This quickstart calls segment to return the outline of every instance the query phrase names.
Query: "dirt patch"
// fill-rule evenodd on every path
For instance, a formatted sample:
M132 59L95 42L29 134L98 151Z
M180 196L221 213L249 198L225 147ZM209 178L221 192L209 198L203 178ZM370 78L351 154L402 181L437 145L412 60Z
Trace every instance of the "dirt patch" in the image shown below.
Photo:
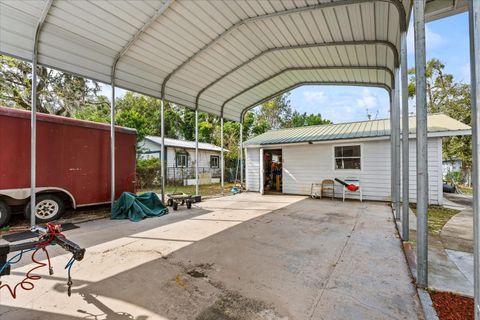
M275 320L288 319L281 317L270 307L263 302L245 297L236 292L226 292L212 305L201 312L196 318L196 320L216 320L220 319L225 320Z
M474 320L474 299L457 295L452 293L438 292L431 292L430 294L435 308L439 318L439 320Z

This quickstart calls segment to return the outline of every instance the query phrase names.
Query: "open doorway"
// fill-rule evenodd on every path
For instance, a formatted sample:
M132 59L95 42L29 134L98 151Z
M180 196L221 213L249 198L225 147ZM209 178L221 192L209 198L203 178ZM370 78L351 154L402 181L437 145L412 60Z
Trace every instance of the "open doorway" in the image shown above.
M275 149L273 150L264 150L263 162L264 160L263 166L264 170L263 175L264 188L264 192L272 194L277 193L282 193L282 149Z

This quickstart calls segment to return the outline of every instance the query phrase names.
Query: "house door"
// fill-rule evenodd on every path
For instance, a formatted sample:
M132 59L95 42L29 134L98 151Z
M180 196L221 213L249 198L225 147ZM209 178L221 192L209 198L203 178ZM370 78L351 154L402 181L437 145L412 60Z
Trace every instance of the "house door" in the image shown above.
M269 194L282 193L282 149L273 149L271 150L264 150L263 155L263 189L265 194Z

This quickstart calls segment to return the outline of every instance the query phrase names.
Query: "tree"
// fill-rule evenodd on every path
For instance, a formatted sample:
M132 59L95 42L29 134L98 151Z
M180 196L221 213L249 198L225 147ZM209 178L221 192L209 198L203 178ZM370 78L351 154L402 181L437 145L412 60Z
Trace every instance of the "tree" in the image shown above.
M461 122L471 125L471 96L470 85L460 82L455 81L453 75L444 73L445 66L439 59L432 59L428 61L426 69L426 81L427 105L428 113L443 113ZM457 137L448 137L443 139L443 158L446 160L453 160L457 159L462 161L462 172L464 176L468 173L471 167L472 160L471 147L471 136L459 136ZM415 96L415 69L410 69L409 92L410 97Z
M305 112L302 114L297 111L294 111L290 122L286 124L286 127L295 127L310 126L315 125L331 124L333 123L329 120L323 119L320 113L316 114L308 114Z
M37 66L37 110L40 112L72 117L75 112L84 108L89 105L97 103L97 95L100 90L100 86L96 82L51 69L43 66ZM0 103L9 107L31 110L32 72L32 68L30 63L17 59L11 57L0 55Z
M260 108L256 114L257 118L257 121L261 124L260 127L268 127L268 129L278 129L283 127L291 121L292 113L293 111L288 98L291 93L284 93L262 104Z

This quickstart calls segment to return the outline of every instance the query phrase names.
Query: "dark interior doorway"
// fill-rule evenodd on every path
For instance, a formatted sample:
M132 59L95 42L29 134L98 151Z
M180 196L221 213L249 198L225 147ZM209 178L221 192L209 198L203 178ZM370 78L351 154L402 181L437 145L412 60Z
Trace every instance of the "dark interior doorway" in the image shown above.
M282 193L282 149L275 149L273 150L265 150L264 153L263 165L264 171L263 175L264 187L264 193Z

